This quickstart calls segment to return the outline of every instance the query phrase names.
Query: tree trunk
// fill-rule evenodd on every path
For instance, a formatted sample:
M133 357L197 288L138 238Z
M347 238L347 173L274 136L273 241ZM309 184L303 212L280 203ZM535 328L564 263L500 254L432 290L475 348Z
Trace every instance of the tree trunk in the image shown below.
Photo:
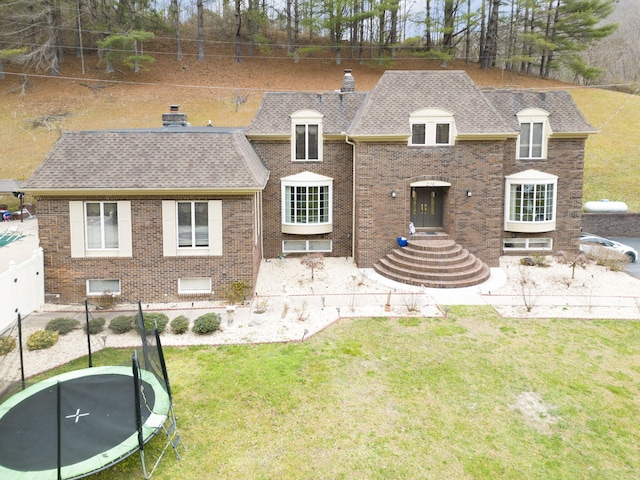
M203 0L197 0L197 25L198 47L198 61L203 62L205 58L204 47L204 22L203 18L204 14L203 4Z
M241 52L241 0L236 0L235 5L236 9L235 18L235 61L239 63L242 61Z
M294 0L294 62L297 63L299 62L299 24L300 20L299 9L299 0Z
M550 39L551 42L555 42L556 32L556 26L558 22L559 14L560 0L557 0L554 15L553 24L551 28ZM550 72L553 59L554 53L553 49L550 49L548 55L544 73L544 78L550 78Z
M180 13L178 0L171 0L170 11L170 16L173 24L176 40L176 48L177 60L181 61L183 57L181 46L180 25Z
M286 0L286 24L287 46L287 54L291 55L292 47L292 0Z
M547 20L545 29L544 40L544 45L541 57L539 75L542 77L544 73L550 52L549 46L548 46L551 41L551 31L553 4L553 0L549 0L549 4L547 14Z
M486 39L484 51L482 55L481 64L481 69L488 69L495 65L497 53L498 27L499 14L498 10L499 8L500 0L491 0L489 16L487 27Z

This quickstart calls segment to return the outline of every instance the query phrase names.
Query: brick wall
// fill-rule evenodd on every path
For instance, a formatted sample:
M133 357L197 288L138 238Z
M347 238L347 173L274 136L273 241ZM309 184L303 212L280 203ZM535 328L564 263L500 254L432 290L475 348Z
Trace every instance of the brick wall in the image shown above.
M582 213L582 225L583 231L607 237L640 237L640 213Z
M407 147L406 143L388 144L358 144L356 148L356 261L360 267L369 267L395 247L399 235L407 236L410 217L410 183L422 180L437 180L451 183L450 187L444 189L443 229L466 248L491 266L496 266L501 253L503 172L502 165L504 150L504 143L486 142L461 142L451 147ZM394 200L389 196L393 189L398 194ZM468 197L466 191L471 190L472 196Z
M171 302L204 299L193 295L178 295L178 279L185 276L208 277L212 278L213 297L217 299L224 287L237 280L253 285L259 268L259 243L254 243L254 205L253 196L232 196L206 199L222 199L223 227L223 255L214 257L163 257L161 198L125 198L131 201L133 258L71 258L69 222L69 199L38 198L38 216L40 243L44 250L45 276L45 293L58 294L60 303L81 303L86 296L86 279L121 279L121 302ZM102 198L98 200L124 200L124 198ZM188 197L191 200L205 199Z
M352 155L351 146L342 141L325 141L323 145L323 162L307 162L291 161L291 147L289 141L274 142L253 141L252 144L271 173L268 183L263 193L263 218L264 258L274 258L281 254L283 240L332 239L333 251L325 256L352 256ZM300 173L307 171L333 178L333 229L331 233L315 235L299 235L285 234L281 232L282 219L281 204L281 178Z

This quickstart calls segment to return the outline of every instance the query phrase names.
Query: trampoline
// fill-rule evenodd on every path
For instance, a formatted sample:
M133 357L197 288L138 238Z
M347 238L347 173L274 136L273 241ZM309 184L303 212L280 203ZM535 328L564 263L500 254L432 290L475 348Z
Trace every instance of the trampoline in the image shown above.
M25 480L65 480L82 478L107 468L139 451L145 478L149 479L167 449L172 446L179 460L178 446L184 447L177 430L169 382L158 330L148 337L144 328L142 312L139 305L138 322L142 348L134 350L130 366L107 366L93 367L89 353L89 368L72 371L51 377L25 388L24 375L21 390L0 404L0 479ZM146 469L144 446L160 430L167 435L167 441L151 470Z
M0 478L23 479L58 479L58 458L60 461L62 478L79 478L108 467L140 449L138 419L133 368L112 366L89 368L66 373L38 383L16 394L0 407ZM140 369L140 397L141 440L146 443L164 424L170 409L170 400L165 388L155 375Z

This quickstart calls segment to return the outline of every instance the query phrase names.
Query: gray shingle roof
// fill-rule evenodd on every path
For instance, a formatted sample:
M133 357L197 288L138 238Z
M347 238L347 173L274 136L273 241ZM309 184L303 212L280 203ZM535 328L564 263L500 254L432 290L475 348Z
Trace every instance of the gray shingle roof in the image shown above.
M209 128L174 128L120 131L91 131L65 132L43 162L23 186L24 191L33 192L40 190L135 190L143 192L147 190L231 190L235 189L262 190L266 184L269 174L241 130L221 131Z
M299 92L269 93L264 94L263 100L251 124L246 130L247 136L258 135L291 135L291 122L290 115L299 110L315 110L323 114L323 135L340 134L345 132L351 123L366 94L357 92L343 93L335 92L319 93Z
M377 85L369 94L348 133L355 136L390 135L410 135L409 114L423 108L440 108L453 113L458 134L494 134L515 133L513 126L506 123L487 99L464 71L387 71L383 75Z
M554 133L596 133L594 127L589 124L577 107L569 93L565 91L535 92L529 91L523 92L499 90L488 90L484 93L506 120L510 122L513 127L519 129L518 121L516 114L520 111L527 108L539 108L549 112L549 120L551 128Z

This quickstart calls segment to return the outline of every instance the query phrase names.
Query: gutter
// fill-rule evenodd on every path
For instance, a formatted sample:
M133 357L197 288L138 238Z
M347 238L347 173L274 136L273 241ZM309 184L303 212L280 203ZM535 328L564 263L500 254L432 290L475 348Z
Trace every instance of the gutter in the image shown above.
M349 135L345 132L342 133L345 135L345 142L352 146L352 234L351 232L352 240L352 257L355 262L355 234L356 202L356 162L355 147L355 143L349 140Z

